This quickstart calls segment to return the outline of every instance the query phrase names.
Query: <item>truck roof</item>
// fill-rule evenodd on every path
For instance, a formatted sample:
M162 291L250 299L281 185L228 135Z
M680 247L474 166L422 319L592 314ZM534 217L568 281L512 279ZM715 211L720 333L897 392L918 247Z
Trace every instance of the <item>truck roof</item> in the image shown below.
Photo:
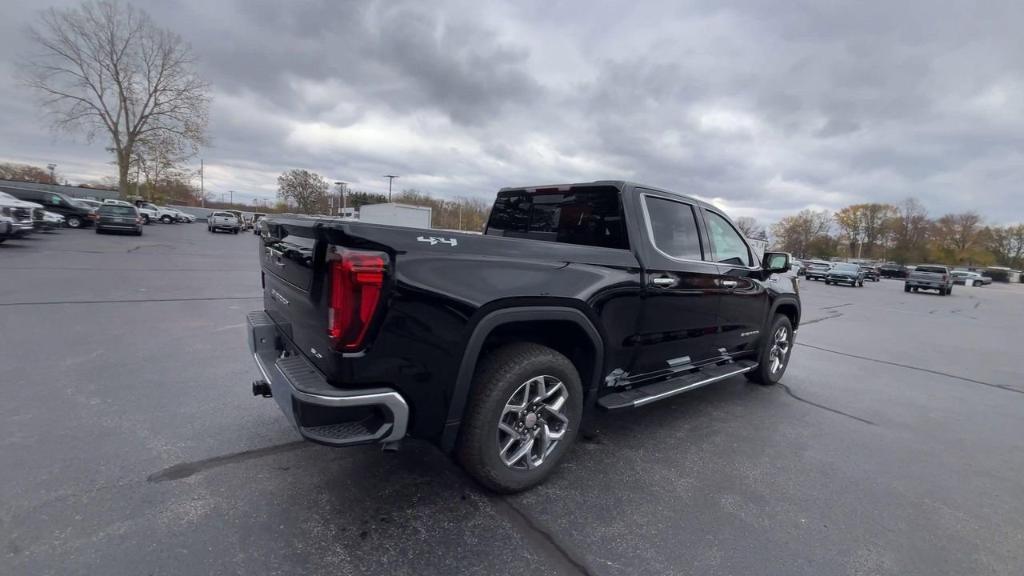
M568 190L569 188L587 186L609 186L614 187L624 193L633 192L637 187L674 196L705 208L720 210L707 202L695 197L660 187L624 180L595 180L597 181L526 186L504 187L500 189L499 193L508 191L523 190L530 192L548 189Z

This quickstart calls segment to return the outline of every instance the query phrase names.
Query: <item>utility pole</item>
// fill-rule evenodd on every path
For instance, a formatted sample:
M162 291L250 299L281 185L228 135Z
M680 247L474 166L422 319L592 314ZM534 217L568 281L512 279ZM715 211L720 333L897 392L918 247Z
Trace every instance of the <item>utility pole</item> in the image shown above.
M397 175L384 175L384 177L389 179L389 185L388 202L390 203L392 200L392 183L394 179L400 177Z
M458 225L460 232L463 228L462 225L463 219L462 221L463 213L463 202L461 198L459 201L459 216Z
M57 184L55 177L55 169L58 165L55 163L50 163L47 165L50 175L50 184Z
M233 208L233 190L231 190L229 191L230 197L230 203Z
M201 190L200 194L201 202L201 207L205 207L205 202L204 179L204 165L202 157L201 159L200 175L201 185Z
M345 187L347 183L343 181L336 181L334 184L338 186L341 197L341 216L345 217L347 210L347 202L345 192Z

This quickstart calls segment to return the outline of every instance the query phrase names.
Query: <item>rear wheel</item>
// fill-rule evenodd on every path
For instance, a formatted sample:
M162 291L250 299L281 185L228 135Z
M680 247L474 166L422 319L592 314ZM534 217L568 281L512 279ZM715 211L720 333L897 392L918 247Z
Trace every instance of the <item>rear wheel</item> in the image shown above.
M756 369L746 373L747 379L763 385L772 385L779 381L787 368L794 341L792 325L788 317L780 314L775 316L767 338L763 341L758 359L759 363Z
M168 224L170 224L174 222L174 221L172 217L168 215L163 215L160 219L163 223Z
M146 214L142 214L143 222L146 225L150 224L151 221L149 216Z
M81 227L83 223L81 218L77 216L72 215L67 217L65 223L70 228L76 229Z
M904 291L908 293L911 292L911 288L910 286L905 284L904 289Z
M515 343L500 348L488 354L480 363L474 377L474 385L459 436L457 455L462 466L483 485L495 491L508 493L524 490L541 482L551 473L574 442L582 414L583 389L576 367L563 354L536 343Z

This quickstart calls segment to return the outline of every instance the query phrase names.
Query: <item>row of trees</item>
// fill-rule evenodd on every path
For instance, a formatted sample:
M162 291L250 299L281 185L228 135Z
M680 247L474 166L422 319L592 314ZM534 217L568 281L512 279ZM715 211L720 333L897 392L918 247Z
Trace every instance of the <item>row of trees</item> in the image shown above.
M909 197L899 204L871 203L850 205L835 212L806 210L784 218L770 227L774 246L802 258L815 257L823 258L838 257L884 260L908 263L931 261L957 265L1001 265L1017 268L1024 267L1024 224L1005 226L987 226L976 212L951 213L932 219L921 202Z
M393 202L432 208L432 228L467 230L482 230L489 215L490 203L477 198L464 198L444 199L413 189L406 189L394 195ZM278 198L280 207L291 205L301 214L323 214L330 213L332 205L336 208L340 206L341 197L336 194L331 196L330 182L317 173L302 169L291 169L278 176ZM388 202L386 195L361 191L352 191L345 194L345 206L356 208L369 204Z

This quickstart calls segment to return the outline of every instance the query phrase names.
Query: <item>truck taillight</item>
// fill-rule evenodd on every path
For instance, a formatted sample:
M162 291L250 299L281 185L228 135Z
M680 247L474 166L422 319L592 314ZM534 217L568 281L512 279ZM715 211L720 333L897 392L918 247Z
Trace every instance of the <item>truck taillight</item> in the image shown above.
M946 274L944 274L942 279L944 283L947 282L948 282L949 276Z
M362 345L374 312L377 308L384 282L388 259L385 253L357 251L338 249L329 260L329 289L328 334L336 349L344 351L358 350Z

